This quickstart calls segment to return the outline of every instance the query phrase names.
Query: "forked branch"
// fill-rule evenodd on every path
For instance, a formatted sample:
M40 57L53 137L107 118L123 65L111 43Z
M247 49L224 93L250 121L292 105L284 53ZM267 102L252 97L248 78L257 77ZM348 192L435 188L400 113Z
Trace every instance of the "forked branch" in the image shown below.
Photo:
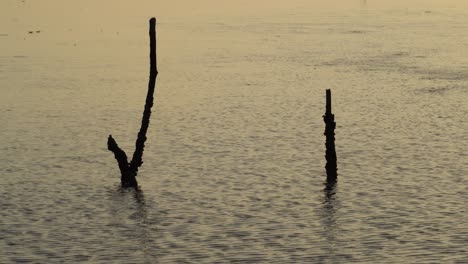
M135 145L135 150L131 162L129 163L126 153L121 149L111 135L109 135L108 142L108 149L113 152L121 172L121 181L123 186L137 186L136 177L139 168L143 163L142 159L146 138L147 140L146 134L149 126L152 106L153 106L155 85L156 85L156 78L158 73L157 69L156 52L156 18L151 18L149 22L150 26L149 32L150 38L150 73L148 85L148 90L146 98L144 110L140 128Z

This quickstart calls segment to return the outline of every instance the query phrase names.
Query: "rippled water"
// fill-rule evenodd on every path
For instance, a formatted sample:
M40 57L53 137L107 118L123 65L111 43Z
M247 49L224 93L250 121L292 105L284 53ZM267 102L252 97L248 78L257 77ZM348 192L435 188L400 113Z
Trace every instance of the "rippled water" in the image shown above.
M147 15L135 15L97 24L93 13L88 21L67 20L63 24L39 23L32 18L24 21L12 15L4 20L17 28L1 27L0 76L0 210L0 262L69 263L83 262L106 263L467 263L468 257L468 175L468 123L468 11L449 7L428 10L421 6L376 8L362 4L350 9L269 11L257 16L235 13L183 18L178 16L158 17L158 54L159 72L155 105L140 173L138 191L119 188L119 171L112 154L106 149L107 135L112 134L128 154L132 152L142 113L148 75ZM339 176L339 182L334 190L324 192L324 96L326 87L333 90ZM7 8L14 9L18 3L8 0ZM27 30L42 30L30 35Z

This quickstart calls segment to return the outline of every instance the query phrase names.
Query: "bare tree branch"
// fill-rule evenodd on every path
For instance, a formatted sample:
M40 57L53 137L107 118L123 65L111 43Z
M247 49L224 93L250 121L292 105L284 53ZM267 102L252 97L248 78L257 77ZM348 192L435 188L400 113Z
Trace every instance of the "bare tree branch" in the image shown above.
M156 85L156 78L158 73L157 69L156 52L156 18L151 18L149 22L150 26L149 32L150 38L150 73L147 93L140 131L139 131L135 145L135 151L133 154L132 160L129 164L126 153L121 149L111 135L109 135L108 142L108 149L113 152L116 160L117 160L119 168L121 172L121 182L123 186L135 187L137 186L136 177L139 167L143 164L142 158L146 139L147 139L146 134L149 126L152 106L153 106L155 85Z

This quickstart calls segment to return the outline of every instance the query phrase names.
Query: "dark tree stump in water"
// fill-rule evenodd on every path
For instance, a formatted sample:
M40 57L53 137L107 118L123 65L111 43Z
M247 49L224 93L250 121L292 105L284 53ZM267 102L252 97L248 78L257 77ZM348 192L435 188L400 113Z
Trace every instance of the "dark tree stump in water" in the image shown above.
M154 98L153 96L156 83L156 78L158 73L156 59L156 33L155 29L156 23L156 18L151 18L149 22L150 26L149 32L150 38L150 72L147 95L140 129L135 145L135 150L133 154L131 162L129 163L126 153L120 148L112 136L113 135L109 135L108 140L108 149L113 152L116 160L117 160L119 168L121 172L121 180L122 186L129 187L136 187L137 185L136 177L138 172L138 168L143 164L142 158L146 139L146 135L149 125L151 113L151 108L153 105Z
M335 135L334 131L336 126L334 119L334 115L332 114L331 99L331 93L330 89L326 89L326 111L323 117L325 124L325 131L324 135L326 136L326 153L325 157L327 162L325 167L327 174L327 184L332 184L336 183L337 179L337 159L335 147Z

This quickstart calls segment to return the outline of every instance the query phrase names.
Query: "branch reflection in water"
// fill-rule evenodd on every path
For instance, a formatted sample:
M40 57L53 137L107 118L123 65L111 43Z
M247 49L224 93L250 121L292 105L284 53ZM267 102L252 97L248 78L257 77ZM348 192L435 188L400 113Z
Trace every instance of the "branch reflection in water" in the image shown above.
M150 263L156 259L157 257L154 250L156 242L156 238L158 233L158 220L155 221L151 219L148 201L145 198L144 192L139 187L123 188L120 186L109 189L110 199L109 203L110 207L110 213L112 217L108 226L112 226L112 232L114 232L123 239L125 243L133 244L143 259L145 259L145 263Z
M322 218L322 222L324 233L323 233L326 243L325 250L327 258L328 257L332 260L336 258L339 252L337 246L338 241L337 237L338 229L336 218L338 207L338 201L336 196L337 188L337 183L325 183L324 193Z

